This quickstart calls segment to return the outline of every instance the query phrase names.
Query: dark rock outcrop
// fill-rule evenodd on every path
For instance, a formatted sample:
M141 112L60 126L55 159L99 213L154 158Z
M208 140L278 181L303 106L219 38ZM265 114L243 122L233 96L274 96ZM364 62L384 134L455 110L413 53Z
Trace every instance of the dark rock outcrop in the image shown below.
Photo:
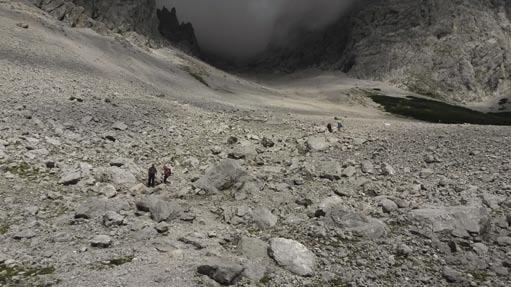
M170 12L165 6L157 11L157 16L159 20L159 24L158 29L161 35L170 41L170 42L189 53L195 55L199 55L200 51L193 27L191 23L180 23L178 19L176 9L172 8Z
M53 16L59 20L68 23L74 27L89 27L101 32L108 30L119 33L124 33L132 31L136 32L149 38L156 36L157 34L156 4L155 0L96 0L92 1L86 0L30 0L39 8Z

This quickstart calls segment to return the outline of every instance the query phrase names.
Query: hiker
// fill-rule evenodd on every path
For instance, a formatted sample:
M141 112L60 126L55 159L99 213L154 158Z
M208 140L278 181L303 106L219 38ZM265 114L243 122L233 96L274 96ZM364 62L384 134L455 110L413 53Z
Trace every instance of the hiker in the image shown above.
M337 125L337 130L340 131L343 127L343 126L341 122L338 122Z
M164 165L163 170L163 183L167 184L167 179L172 175L172 171L170 167L166 165Z
M148 187L155 187L155 180L157 172L157 169L156 169L154 164L149 168L148 173Z
M333 133L333 131L331 123L328 123L327 126L328 131L331 133Z

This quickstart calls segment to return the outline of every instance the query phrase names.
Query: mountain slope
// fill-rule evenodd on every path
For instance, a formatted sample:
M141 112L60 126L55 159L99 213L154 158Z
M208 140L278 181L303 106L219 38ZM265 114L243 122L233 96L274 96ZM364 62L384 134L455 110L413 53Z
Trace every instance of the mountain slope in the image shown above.
M294 70L312 66L328 69L340 69L355 77L388 81L419 93L459 103L474 102L505 97L509 97L511 66L511 23L509 19L510 1L471 0L465 1L368 0L363 3L345 17L319 35L308 35L309 39L301 42L299 48L285 49L268 57L262 64L277 67L284 70Z

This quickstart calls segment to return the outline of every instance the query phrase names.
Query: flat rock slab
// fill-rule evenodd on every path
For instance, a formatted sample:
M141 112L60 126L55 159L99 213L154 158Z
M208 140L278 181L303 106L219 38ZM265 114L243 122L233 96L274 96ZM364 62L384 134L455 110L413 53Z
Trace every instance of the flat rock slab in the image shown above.
M486 208L478 206L455 206L453 207L436 207L413 210L410 213L411 219L421 224L435 232L439 232L448 230L459 236L468 236L469 233L476 234L482 234L486 232L489 227L490 221L489 211Z
M92 247L106 248L110 247L113 242L112 238L110 236L106 235L98 235L91 239L90 243Z
M150 196L136 202L136 206L138 210L146 212L150 212L152 219L157 222L172 220L179 218L184 211L178 203L166 201L159 197L155 196Z
M301 276L311 276L314 274L314 270L316 266L316 256L302 244L294 240L282 238L275 238L270 241L269 255L281 266L289 271Z
M324 200L320 205L318 210L318 214L324 214L323 221L327 224L345 231L349 231L358 236L370 239L377 239L387 235L387 228L385 224L379 220L362 214L354 210L343 205L342 199L338 197L331 197Z

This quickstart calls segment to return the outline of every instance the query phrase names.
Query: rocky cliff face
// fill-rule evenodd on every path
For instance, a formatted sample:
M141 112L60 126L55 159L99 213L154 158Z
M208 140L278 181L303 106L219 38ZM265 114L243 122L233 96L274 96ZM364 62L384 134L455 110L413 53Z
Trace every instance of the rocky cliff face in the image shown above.
M432 0L368 0L349 16L342 19L320 35L308 35L309 39L300 44L300 49L282 50L266 59L263 63L277 63L281 69L290 70L312 66L328 69L340 69L355 77L389 81L419 93L457 102L466 102L483 100L492 97L504 97L508 95L511 82L509 78L511 71L511 25L510 21L511 9L511 0L474 0L454 1Z
M89 27L101 32L108 31L119 33L135 32L153 40L161 40L162 36L176 46L184 51L194 55L199 55L199 49L192 25L188 23L179 23L175 8L170 11L165 8L157 11L155 0L29 0L38 7L60 20L66 22L75 27Z
M30 0L38 7L62 21L66 22L73 26L82 27L90 27L99 30L107 29L115 32L122 33L133 31L149 37L153 37L157 35L156 5L154 0L53 0Z

